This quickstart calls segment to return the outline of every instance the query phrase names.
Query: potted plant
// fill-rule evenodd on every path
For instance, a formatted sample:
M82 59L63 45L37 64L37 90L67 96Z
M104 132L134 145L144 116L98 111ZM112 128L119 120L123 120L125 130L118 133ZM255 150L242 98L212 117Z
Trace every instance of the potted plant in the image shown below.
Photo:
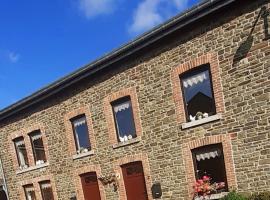
M211 183L211 178L208 176L203 176L203 178L196 181L194 185L194 200L202 200L211 199L211 195L216 194L217 194L219 190L224 188L225 187L225 183L224 182L216 183Z
M203 113L199 111L199 112L196 113L196 120L199 120L203 118Z

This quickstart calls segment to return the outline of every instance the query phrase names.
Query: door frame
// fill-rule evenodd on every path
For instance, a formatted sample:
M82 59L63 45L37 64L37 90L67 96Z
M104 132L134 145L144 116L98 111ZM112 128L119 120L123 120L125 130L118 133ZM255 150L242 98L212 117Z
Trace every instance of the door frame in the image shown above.
M151 191L152 181L151 177L150 168L148 157L146 153L140 153L142 154L131 155L123 157L115 162L114 165L114 170L116 175L119 175L119 190L118 188L119 195L119 199L122 200L127 200L126 190L125 187L122 170L121 166L130 163L140 161L142 164L144 173L144 177L146 186L147 194L149 200L153 200Z
M77 199L83 200L84 199L83 186L82 188L81 178L80 176L86 173L93 172L95 172L97 176L97 178L101 176L101 169L99 165L91 165L89 166L81 167L74 171L74 182L76 190L76 193ZM105 189L103 185L98 178L98 187L99 185L100 196L102 200L106 200Z

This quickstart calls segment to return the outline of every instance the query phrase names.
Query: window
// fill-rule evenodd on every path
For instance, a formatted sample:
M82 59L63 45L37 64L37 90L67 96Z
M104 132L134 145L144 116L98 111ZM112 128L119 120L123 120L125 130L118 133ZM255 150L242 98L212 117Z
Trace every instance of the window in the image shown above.
M117 134L118 141L123 142L133 138L137 137L136 132L133 114L132 104L130 98L131 97L125 97L113 102L112 101L112 106L114 117L115 122L115 126Z
M43 144L42 135L40 131L35 131L29 134L31 140L33 153L35 162L36 164L37 165L45 163L47 161L45 153L44 145Z
M187 72L180 76L180 80L181 82L184 102L186 114L187 121L193 121L208 117L216 114L216 109L214 97L213 93L213 89L209 64L208 64Z
M26 148L25 144L24 139L23 137L19 137L19 138L14 139L14 143L16 151L19 167L20 169L24 169L28 167L29 165L29 164Z
M73 127L74 141L75 139L77 153L79 153L88 152L90 149L91 151L91 146L89 137L89 133L85 115L81 115L81 116L71 119L72 127Z
M34 188L33 184L29 184L29 185L24 186L24 190L26 198L26 200L36 200L36 197Z
M192 150L192 152L194 167L195 175L197 180L202 178L204 175L211 177L211 183L219 183L224 182L225 184L225 189L221 189L226 191L228 187L226 173L224 160L223 149L222 144L212 144L214 145L209 145L197 148Z
M44 181L39 183L40 185L41 192L42 196L42 200L54 200L53 192L50 181Z

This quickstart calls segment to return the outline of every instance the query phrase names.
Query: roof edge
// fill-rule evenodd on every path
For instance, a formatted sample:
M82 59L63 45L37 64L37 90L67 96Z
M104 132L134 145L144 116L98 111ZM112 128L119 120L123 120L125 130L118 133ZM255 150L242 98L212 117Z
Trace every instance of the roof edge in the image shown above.
M179 30L207 15L228 5L238 0L206 0L196 5L182 13L174 17L162 24L156 27L133 40L126 44L121 46L117 49L108 54L103 56L68 75L54 82L32 94L5 108L0 111L0 121L1 121L51 96L61 91L71 85L76 83L84 78L97 72L131 55L161 39L177 30Z

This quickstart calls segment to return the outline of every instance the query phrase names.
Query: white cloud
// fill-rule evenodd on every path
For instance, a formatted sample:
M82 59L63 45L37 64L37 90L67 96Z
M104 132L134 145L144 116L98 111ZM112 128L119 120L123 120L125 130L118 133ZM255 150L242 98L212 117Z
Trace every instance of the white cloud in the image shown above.
M132 34L137 34L150 29L151 28L159 24L173 15L187 8L189 3L189 0L143 0L138 6L133 15L133 20L131 25L129 28L129 32Z
M177 8L177 9L182 10L186 9L188 6L189 0L173 0L174 3Z
M8 52L8 58L10 61L10 62L14 63L18 62L21 56L20 55L20 54L13 52Z
M82 11L86 18L90 19L99 15L112 13L114 11L118 0L79 0L79 9Z

